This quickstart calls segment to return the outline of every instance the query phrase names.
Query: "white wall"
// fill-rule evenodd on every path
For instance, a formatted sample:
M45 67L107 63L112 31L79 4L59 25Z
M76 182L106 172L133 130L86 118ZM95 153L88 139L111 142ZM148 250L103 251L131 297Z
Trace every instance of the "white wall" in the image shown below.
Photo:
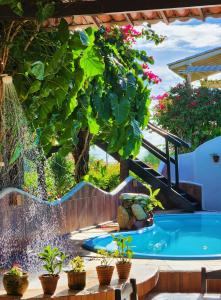
M202 185L202 209L207 210L217 211L221 211L221 136L208 141L201 145L193 152L188 153L179 155L179 167L180 181L184 181L196 183ZM214 162L213 157L214 152L220 156L219 162ZM172 181L176 180L175 179L174 173L174 166L175 165L171 164L172 176ZM158 169L162 172L163 165L162 163Z

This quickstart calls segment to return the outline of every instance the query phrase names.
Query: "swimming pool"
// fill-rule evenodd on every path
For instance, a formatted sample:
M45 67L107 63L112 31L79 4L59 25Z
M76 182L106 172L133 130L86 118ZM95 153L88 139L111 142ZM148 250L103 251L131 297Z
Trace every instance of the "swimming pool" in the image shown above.
M191 214L176 214L154 215L155 224L153 226L142 229L143 230L115 233L115 235L133 236L132 245L134 253L134 258L172 259L216 259L221 258L221 214L217 213L195 213ZM100 249L106 249L110 251L114 251L116 246L112 239L111 235L104 235L87 240L83 245L84 248L93 251Z

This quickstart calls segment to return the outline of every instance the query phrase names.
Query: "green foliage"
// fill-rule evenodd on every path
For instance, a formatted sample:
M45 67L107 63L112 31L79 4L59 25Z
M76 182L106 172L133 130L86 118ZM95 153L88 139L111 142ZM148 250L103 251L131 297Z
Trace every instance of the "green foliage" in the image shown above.
M101 255L101 259L100 264L101 266L106 267L110 265L113 259L114 255L114 254L103 249L101 249L96 252L100 255Z
M83 272L85 271L85 267L83 258L79 256L77 256L71 260L70 261L69 263L72 269L70 270L75 272L79 273L77 272Z
M49 163L52 171L52 175L54 179L54 183L57 194L56 197L61 197L75 185L74 176L74 165L73 161L67 158L62 156L58 153L56 153L50 158Z
M115 188L120 184L120 178L119 174L120 172L120 168L119 164L111 164L107 165L101 160L95 160L90 163L90 167L89 172L84 178L84 180L89 182L105 191L111 191Z
M47 200L52 201L63 196L73 188L76 184L73 176L74 170L74 162L69 158L64 158L59 154L54 154L51 158L47 160L45 169L46 179L47 193L48 195ZM85 176L84 180L91 183L101 189L107 191L111 191L115 188L120 184L120 180L119 176L120 168L119 164L110 164L106 166L104 162L100 160L92 160L90 163L90 168L89 173ZM38 175L33 165L27 166L26 170L24 174L25 179L24 181L23 190L24 190L38 197Z
M191 149L193 150L201 144L208 140L221 135L221 120L220 116L221 106L221 89L211 89L203 87L195 88L191 88L187 85L183 84L179 84L171 89L168 93L158 98L160 99L155 109L155 115L154 117L158 124L162 126L165 129L191 143ZM187 151L186 147L183 151Z
M84 31L69 32L67 23L63 18L59 26L49 31L40 29L35 38L26 51L18 51L28 43L36 28L29 24L24 25L24 30L16 37L16 42L11 45L10 56L6 72L14 74L14 80L18 93L30 122L46 155L50 156L53 151L59 151L64 157L77 146L78 140L77 136L80 130L89 129L93 143L98 138L108 142L110 152L118 152L123 156L136 155L139 151L142 135L141 131L147 124L149 117L148 109L150 102L150 92L149 83L142 80L143 70L141 64L145 62L153 63L152 59L143 51L133 50L132 43L125 40L125 33L121 27L112 27L109 32L103 27L96 31L90 28ZM163 39L147 28L140 33L136 38L142 38L157 44ZM46 17L45 13L41 7L42 14ZM50 9L45 3L45 9Z
M117 235L117 236L112 235L113 240L116 244L117 245L117 249L114 253L114 255L117 259L118 263L126 263L130 262L130 261L133 256L133 252L130 246L130 245L132 241L132 237L130 236Z
M43 268L51 275L57 275L61 272L64 261L67 257L64 253L57 248L51 248L50 244L43 249L43 252L39 253L38 255L41 260L43 260L44 263Z
M162 205L161 201L160 201L156 198L160 191L160 189L157 189L153 191L151 187L151 186L145 184L145 185L149 192L149 199L146 201L145 210L149 212L152 211L153 211L154 208L158 207L162 209L164 209L163 205Z
M157 170L160 162L160 160L155 156L151 153L147 153L149 154L147 155L143 158L143 161L147 163L149 166L155 170Z
M55 1L46 0L43 0L39 1L35 1L36 15L37 16L35 16L38 21L42 22L49 18L54 12L54 7L55 9L54 2ZM11 8L13 12L20 16L22 16L24 11L23 12L24 5L24 1L16 0L0 0L0 6L3 5L7 5Z
M21 267L14 265L8 272L7 270L7 275L18 276L16 277L21 277L23 276L23 272L21 268Z

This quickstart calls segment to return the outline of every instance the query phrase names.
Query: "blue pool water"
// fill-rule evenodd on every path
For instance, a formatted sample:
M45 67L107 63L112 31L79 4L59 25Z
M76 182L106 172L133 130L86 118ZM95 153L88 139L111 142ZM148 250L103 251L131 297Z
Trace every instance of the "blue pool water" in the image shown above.
M155 223L153 226L142 229L142 230L117 233L115 235L123 234L125 236L132 236L132 245L134 253L134 258L176 259L210 259L221 258L221 214L215 213L197 213L195 214L177 214L157 215L154 217ZM94 251L101 249L106 249L110 251L114 251L116 246L112 239L111 235L106 235L87 240L83 246L87 249Z

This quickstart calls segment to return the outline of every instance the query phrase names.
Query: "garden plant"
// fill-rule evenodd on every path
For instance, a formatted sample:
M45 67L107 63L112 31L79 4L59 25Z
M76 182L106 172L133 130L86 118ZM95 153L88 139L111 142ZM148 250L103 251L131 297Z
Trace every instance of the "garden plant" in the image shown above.
M3 276L3 284L5 289L7 293L7 295L19 296L23 296L23 295L27 289L29 284L28 277L28 273L24 272L20 266L15 264L14 264L10 270L6 272Z
M98 278L100 285L109 285L111 281L114 269L114 266L111 265L111 263L113 259L114 256L113 253L106 251L108 250L101 249L96 252L100 255L101 255L100 265L96 267Z
M89 165L89 150L91 144L95 144L98 139L108 143L108 152L118 152L124 158L137 154L141 145L142 131L147 124L149 117L150 91L152 84L156 84L161 80L150 70L150 65L154 63L153 58L141 50L136 50L132 47L138 38L158 45L164 38L159 36L147 26L138 31L130 25L121 27L117 26L97 29L89 28L84 31L70 32L66 20L62 19L57 27L49 30L44 29L44 21L52 15L54 10L54 3L50 1L38 1L36 5L36 15L30 20L26 21L21 18L16 21L3 20L1 24L0 31L3 42L0 47L2 67L1 72L12 74L19 99L28 121L29 129L37 149L37 179L43 199L47 198L45 167L47 159L57 152L64 159L70 152L74 161L74 168L73 173L76 184L88 173ZM3 2L13 7L15 13L22 16L23 12L22 2L13 0ZM13 162L13 166L18 163L19 153L23 153L22 145L15 145L11 152L7 154L7 159L12 157L15 149L17 159ZM20 163L19 172L24 171L24 164ZM13 186L21 187L19 182ZM5 151L0 147L1 155ZM0 136L4 136L4 132L1 132Z
M116 244L117 246L117 250L115 250L114 255L117 259L117 261L116 265L119 278L120 279L127 280L129 277L130 272L132 263L131 264L131 259L133 256L133 252L130 245L132 241L132 237L130 236L116 235L118 236L112 236L113 240Z
M169 92L154 98L158 102L155 106L155 111L154 118L157 123L170 132L182 138L191 144L191 150L193 150L205 142L221 134L221 121L220 117L221 101L221 90L204 87L193 88L186 84L180 84L170 89ZM186 148L182 151L187 151Z
M38 256L44 263L43 267L47 272L47 274L42 274L44 275L39 276L39 278L41 282L44 293L49 295L53 295L56 289L58 280L59 280L59 273L61 272L63 265L64 262L67 257L64 253L57 248L57 247L53 248L49 245L48 244Z
M86 274L84 260L82 257L78 256L77 256L70 260L69 264L71 268L68 272L67 270L68 281L68 285L69 289L77 290L81 290L85 287L86 283Z

